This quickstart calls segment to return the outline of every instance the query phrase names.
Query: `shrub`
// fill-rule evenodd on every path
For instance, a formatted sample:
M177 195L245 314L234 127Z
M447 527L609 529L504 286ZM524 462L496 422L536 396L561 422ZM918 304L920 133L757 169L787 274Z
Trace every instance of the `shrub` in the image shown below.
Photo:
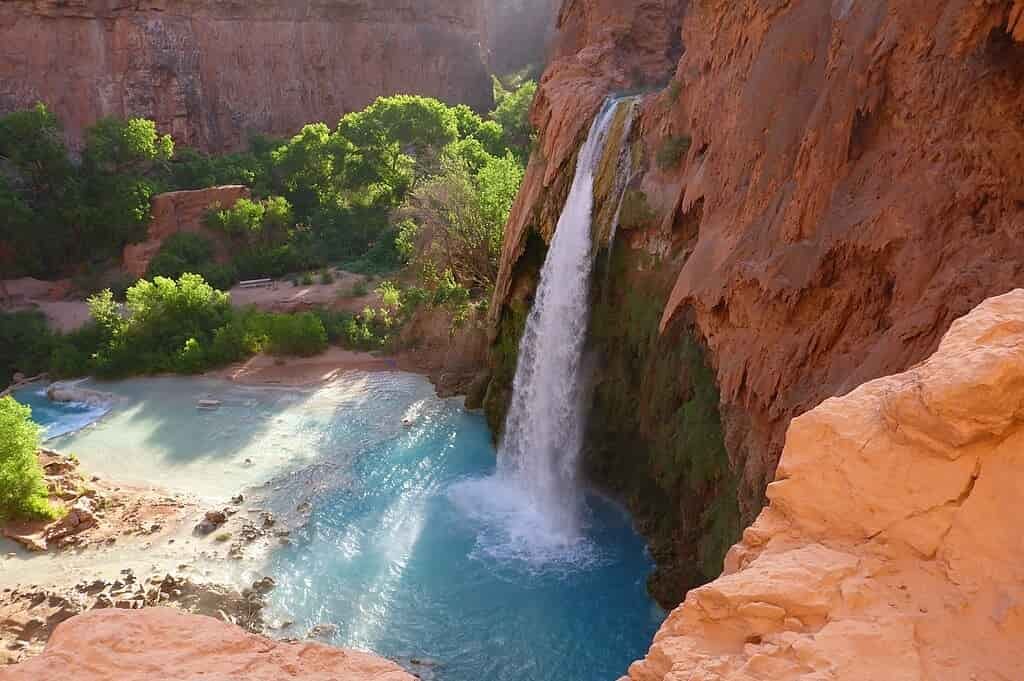
M9 397L0 399L0 518L54 518L59 514L49 503L42 470L37 455L40 442L39 427L31 421L31 410Z
M301 279L301 284L305 286L310 286L314 284L314 278L312 273L306 272Z
M265 337L255 326L252 322L253 313L236 312L229 323L217 329L214 333L213 341L206 355L206 359L211 366L219 366L241 361L260 351L265 341Z
M35 311L22 311L10 313L0 313L0 378L5 386L10 381L16 371L31 376L47 370L51 353L56 341L43 314Z
M93 371L93 356L105 338L105 334L94 321L77 330L57 338L55 345L51 354L49 372L53 378L74 378L84 376Z
M231 316L227 295L211 287L200 275L189 273L181 276L177 281L159 276L152 281L141 280L127 291L127 316L123 316L108 290L89 299L90 310L103 336L96 354L95 371L101 375L116 376L174 371L196 372L203 368L203 348L212 341L216 330L227 323Z
M655 155L659 167L663 170L667 170L675 167L689 150L692 142L690 137L686 136L669 136Z
M319 277L319 283L322 285L330 285L334 283L334 277L330 270L325 268L320 272Z
M307 252L294 244L291 243L271 248L258 248L249 250L236 257L233 264L240 277L248 279L267 277L275 278L323 264L322 256Z
M147 278L152 279L159 276L174 279L180 278L183 274L190 273L201 275L209 284L218 289L228 289L238 281L238 270L232 265L224 265L214 262L214 246L210 240L200 235L189 233L177 233L168 238L152 261L147 271Z
M347 332L353 317L351 313L330 310L325 308L320 308L313 312L320 320L325 330L328 342L333 344L338 342L344 344L347 340Z
M273 315L268 319L267 336L267 351L274 355L312 356L327 350L328 336L324 325L318 316L310 312L291 315Z

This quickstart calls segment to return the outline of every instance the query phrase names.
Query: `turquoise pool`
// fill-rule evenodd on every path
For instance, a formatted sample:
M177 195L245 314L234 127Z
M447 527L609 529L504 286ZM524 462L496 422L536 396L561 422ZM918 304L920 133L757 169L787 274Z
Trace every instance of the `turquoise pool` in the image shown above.
M317 627L327 642L369 649L399 661L424 678L445 681L612 681L622 675L632 660L642 657L664 615L646 594L645 579L653 566L624 511L595 495L588 495L583 535L571 542L553 539L522 494L495 474L495 453L484 418L462 408L460 401L438 399L426 380L406 374L353 374L321 389L305 391L251 389L203 379L147 379L92 387L117 396L109 414L88 429L50 442L77 454L86 466L219 498L242 491L293 528L291 544L272 551L261 571L278 581L270 602L271 618L292 622L283 635L301 638ZM62 421L60 407L38 411L51 426ZM198 398L218 400L220 408L208 412L195 409Z

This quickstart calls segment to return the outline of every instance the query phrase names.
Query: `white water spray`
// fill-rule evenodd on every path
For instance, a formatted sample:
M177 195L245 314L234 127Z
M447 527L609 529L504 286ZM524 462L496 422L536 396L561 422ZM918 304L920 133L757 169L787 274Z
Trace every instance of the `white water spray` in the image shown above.
M609 101L595 120L579 156L574 180L541 272L538 290L521 340L512 401L499 454L499 474L527 494L533 509L554 535L569 543L579 536L581 504L577 478L583 426L581 359L589 317L590 279L594 258L591 236L595 171L600 164L619 101Z

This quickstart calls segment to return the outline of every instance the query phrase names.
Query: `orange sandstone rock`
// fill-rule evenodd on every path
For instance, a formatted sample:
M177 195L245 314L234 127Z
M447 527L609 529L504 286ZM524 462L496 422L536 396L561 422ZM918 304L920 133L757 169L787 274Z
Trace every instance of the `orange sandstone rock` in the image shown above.
M189 615L167 608L148 608L141 610L94 610L75 617L58 626L42 655L10 667L0 667L0 681L46 681L73 678L77 681L188 681L199 678L221 681L244 679L248 681L280 681L284 679L299 679L303 681L412 681L413 677L395 664L368 653L333 648L317 643L287 644L250 634L235 626L205 616Z
M241 186L223 186L199 190L171 192L154 196L152 202L152 217L145 242L125 246L123 257L123 267L125 272L135 277L144 277L151 261L156 256L165 240L172 235L180 232L199 233L211 238L218 247L217 257L220 261L230 260L230 251L224 242L223 235L210 233L202 224L206 213L215 206L231 207L240 198L251 196L248 188Z
M845 396L830 399L791 422L776 481L768 487L770 504L730 553L723 577L692 592L662 627L646 659L630 667L630 681L782 681L811 678L822 681L967 681L1024 679L1024 541L1016 523L1024 511L1024 289L988 300L954 324L931 358L905 373L869 382Z

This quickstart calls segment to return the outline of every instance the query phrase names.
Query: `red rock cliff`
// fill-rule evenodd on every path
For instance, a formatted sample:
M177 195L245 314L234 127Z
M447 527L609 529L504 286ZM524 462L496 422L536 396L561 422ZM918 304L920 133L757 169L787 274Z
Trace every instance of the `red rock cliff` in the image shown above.
M951 322L986 298L1024 284L1024 5L1020 0L787 0L704 0L700 2L572 0L563 4L556 57L548 69L532 114L542 136L508 227L492 315L499 342L510 302L522 296L523 262L530 232L549 235L562 204L577 145L606 94L617 90L662 84L644 100L633 143L642 157L631 189L637 201L619 243L644 257L615 284L628 289L653 272L668 274L661 326L663 334L684 321L705 349L719 388L730 467L736 476L743 521L753 520L778 461L790 419L870 379L904 370L932 353ZM733 491L722 484L697 495L696 510Z
M410 91L485 108L491 103L491 88L480 45L482 19L478 0L250 0L243 2L200 0L9 0L0 4L0 112L22 108L43 100L62 118L72 143L80 141L83 129L101 116L147 116L185 145L214 150L240 147L251 134L290 135L305 123L320 120L333 124L346 112L362 108L381 95Z

